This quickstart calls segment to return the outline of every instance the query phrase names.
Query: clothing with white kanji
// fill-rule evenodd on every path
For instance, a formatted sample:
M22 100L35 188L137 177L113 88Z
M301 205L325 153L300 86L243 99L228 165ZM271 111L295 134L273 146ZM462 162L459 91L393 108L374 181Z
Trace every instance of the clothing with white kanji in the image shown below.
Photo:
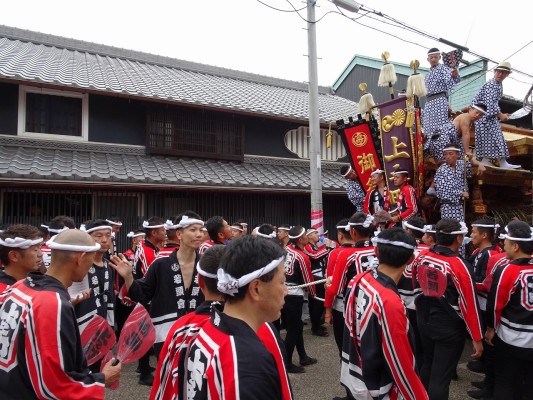
M195 267L192 276L192 280L189 287L186 287L177 257L177 251L168 256L154 261L143 278L134 281L127 292L127 296L131 299L141 303L148 309L156 331L156 338L154 348L160 348L164 341L171 326L182 316L193 311L205 300L198 284L198 275ZM200 257L197 252L194 266L198 263ZM125 295L125 286L121 290L121 296Z
M362 211L365 198L366 194L359 182L351 180L346 180L346 189L347 195L349 199L355 207L356 211Z
M434 67L432 67L425 77L425 83L427 90L428 99L422 114L422 123L424 135L427 136L433 135L434 132L448 121L448 93L461 80L460 76L453 78L451 68L442 64L438 64Z
M107 261L104 258L102 267L94 264L90 267L85 279L88 281L88 286L91 291L90 297L79 303L74 307L80 331L81 333L86 326L96 314L106 319L111 327L115 327L115 304L116 296L114 288L115 276L115 270L109 266Z
M498 117L501 111L498 103L503 94L503 89L502 84L494 79L491 79L483 85L473 99L471 104L481 103L486 104L487 110L481 119L475 121L475 147L476 157L479 161L483 158L496 159L509 158L509 151L504 138Z
M465 162L457 159L455 168L452 168L449 164L445 163L440 166L437 171L434 178L436 194L440 201L441 205L441 218L452 219L459 221L464 221L464 217L463 206L461 198L462 193L468 191L468 187L467 178L471 177L471 172L468 161L466 164L466 178L465 175Z

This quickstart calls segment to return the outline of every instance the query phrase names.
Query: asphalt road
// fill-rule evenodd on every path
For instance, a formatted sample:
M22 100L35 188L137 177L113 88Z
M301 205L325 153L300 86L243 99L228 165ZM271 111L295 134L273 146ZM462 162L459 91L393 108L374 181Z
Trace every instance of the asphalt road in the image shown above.
M289 374L295 399L330 400L337 396L344 396L346 391L339 385L340 368L337 350L333 337L332 329L329 327L330 337L316 337L311 335L309 324L304 328L305 347L308 354L318 359L318 364L306 367L306 372L302 374ZM138 376L134 371L136 367L136 363L124 367L119 389L115 391L106 390L106 399L149 399L150 388L137 384ZM449 400L461 400L468 399L467 390L475 389L470 384L471 380L481 380L483 376L467 370L466 366L471 350L471 344L467 343L458 369L459 381L452 381ZM293 361L298 362L297 357L295 353ZM152 365L155 365L155 359L152 359Z

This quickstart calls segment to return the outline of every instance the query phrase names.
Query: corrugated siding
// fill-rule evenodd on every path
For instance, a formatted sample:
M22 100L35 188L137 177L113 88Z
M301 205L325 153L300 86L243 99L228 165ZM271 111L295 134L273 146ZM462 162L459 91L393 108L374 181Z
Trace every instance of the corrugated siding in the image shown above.
M304 159L309 159L309 128L307 127L301 126L296 129L291 130L287 132L284 139L285 145L289 151ZM346 151L343 145L340 137L335 130L332 130L331 143L331 147L327 148L327 139L328 129L321 129L320 134L320 144L321 160L335 161L346 156Z

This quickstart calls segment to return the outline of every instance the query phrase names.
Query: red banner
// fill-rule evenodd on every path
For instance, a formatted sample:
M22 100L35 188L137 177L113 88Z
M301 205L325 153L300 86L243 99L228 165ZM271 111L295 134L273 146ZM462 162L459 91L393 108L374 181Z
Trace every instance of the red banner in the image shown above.
M365 191L371 191L374 187L370 179L371 172L376 169L381 169L381 163L375 149L368 122L364 120L356 122L355 125L345 127L339 130L341 137L349 155L352 167L356 172L360 182Z
M409 115L409 112L415 113L414 108L410 105L405 97L400 97L378 105L380 122L381 138L383 158L383 168L388 178L388 185L390 189L391 197L391 201L395 202L400 190L394 186L392 178L395 171L400 170L406 170L409 172L410 184L417 189L419 188L419 175L422 171L420 166L423 162L419 156L418 148L421 144L421 140L417 127L419 121L415 115Z

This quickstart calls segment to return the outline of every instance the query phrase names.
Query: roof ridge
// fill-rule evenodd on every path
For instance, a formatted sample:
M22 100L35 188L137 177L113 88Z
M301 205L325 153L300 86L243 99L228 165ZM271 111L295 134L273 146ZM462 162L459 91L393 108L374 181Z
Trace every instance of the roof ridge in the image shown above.
M226 68L184 60L128 49L71 38L3 25L0 24L0 36L10 39L39 44L106 56L125 59L144 63L197 72L229 78L297 90L304 91L308 91L308 83L294 81ZM322 94L334 94L332 87L319 86L319 92Z

